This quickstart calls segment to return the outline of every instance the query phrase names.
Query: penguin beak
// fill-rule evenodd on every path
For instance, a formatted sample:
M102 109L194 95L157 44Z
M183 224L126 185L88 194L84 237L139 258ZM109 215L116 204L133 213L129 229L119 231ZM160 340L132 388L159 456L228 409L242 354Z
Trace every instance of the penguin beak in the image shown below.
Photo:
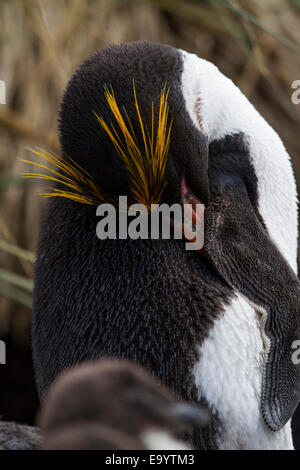
M299 401L300 395L300 362L293 354L300 338L300 287L296 275L270 237L261 217L249 196L244 178L229 173L231 169L224 173L219 172L219 177L213 178L210 204L205 212L205 253L217 271L235 292L240 293L257 312L264 348L261 399L261 410L266 425L273 431L280 430L291 417Z
M208 425L210 421L210 415L208 410L204 408L199 406L195 406L184 403L178 403L176 404L171 404L161 409L161 415L163 415L174 422L178 428L182 428L186 431L195 428L200 428Z
M142 390L144 391L138 390L131 391L127 398L130 404L134 405L135 409L140 409L145 415L149 415L154 419L158 419L172 427L177 432L184 432L189 431L195 428L203 427L208 425L211 417L208 409L198 405L194 405L182 402L177 402L170 397L167 401L165 397L155 394L151 390Z

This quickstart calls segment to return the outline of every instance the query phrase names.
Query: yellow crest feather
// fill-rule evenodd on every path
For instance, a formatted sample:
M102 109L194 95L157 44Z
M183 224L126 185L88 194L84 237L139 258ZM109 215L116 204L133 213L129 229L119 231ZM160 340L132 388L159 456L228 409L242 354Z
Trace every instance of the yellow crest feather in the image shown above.
M54 168L31 161L27 160L21 160L23 161L38 166L51 172L53 174L30 173L32 172L23 173L24 178L30 178L46 180L58 183L68 189L60 189L56 187L50 188L48 192L42 193L40 194L46 197L63 197L82 203L94 205L102 202L105 200L112 202L111 197L101 192L94 182L92 176L69 157L68 160L64 159L57 155L53 155L43 150L38 151L33 149L30 149L34 154L41 157L49 163L52 164Z
M133 93L136 112L143 143L143 149L139 148L134 130L125 108L123 117L117 104L113 89L106 88L105 92L107 102L119 128L120 135L112 123L109 127L103 118L94 113L100 124L108 135L119 157L123 162L129 177L130 189L133 201L142 204L151 210L151 204L159 204L166 183L165 173L172 123L168 124L168 116L169 110L167 102L169 92L165 86L161 92L156 137L154 129L154 109L152 103L152 114L151 133L144 125L138 103L135 86L133 82ZM95 205L104 201L116 204L116 198L104 193L95 183L92 176L69 157L65 158L42 151L29 149L36 155L41 157L53 167L26 160L24 162L36 165L43 169L49 170L51 174L33 173L24 173L23 176L29 178L36 178L60 184L67 189L60 189L56 187L50 188L48 192L41 193L47 197L64 197L82 203Z
M154 128L154 109L152 103L152 117L151 134L145 127L141 115L139 107L134 82L133 89L135 106L140 130L142 136L144 148L140 150L132 124L124 108L124 112L127 124L117 104L113 89L106 89L106 99L122 135L120 136L113 125L109 127L102 117L95 114L99 122L110 138L119 157L124 163L129 176L130 188L133 197L135 201L151 209L151 204L159 204L164 189L166 185L165 174L165 170L170 142L170 138L172 123L168 124L168 116L169 110L167 102L169 93L165 86L161 92L156 135L155 141Z

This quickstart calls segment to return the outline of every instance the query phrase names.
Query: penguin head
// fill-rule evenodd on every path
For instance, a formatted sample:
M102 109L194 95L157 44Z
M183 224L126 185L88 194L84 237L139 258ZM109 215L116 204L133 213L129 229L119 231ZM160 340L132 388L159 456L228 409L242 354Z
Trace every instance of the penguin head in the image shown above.
M141 368L128 361L122 360L101 360L72 368L63 374L53 383L43 405L39 420L44 434L44 448L117 449L140 449L158 445L159 439L163 439L159 448L169 445L172 441L183 448L188 448L184 443L177 440L178 435L190 430L195 426L202 426L207 424L209 420L208 412L203 408L177 402L175 396L166 388L154 382L153 378Z
M96 193L89 185L82 189L82 196L94 195L95 199L107 202L115 201L119 195L128 195L130 202L146 204L165 202L170 203L179 202L181 195L181 184L184 178L187 185L200 200L207 205L209 198L207 139L194 125L186 109L182 91L181 75L183 66L180 52L172 47L144 42L137 42L108 47L100 51L88 59L75 73L69 82L61 104L59 131L62 151L65 158L71 157L73 161L83 169L85 174L91 175ZM65 195L70 195L69 189Z

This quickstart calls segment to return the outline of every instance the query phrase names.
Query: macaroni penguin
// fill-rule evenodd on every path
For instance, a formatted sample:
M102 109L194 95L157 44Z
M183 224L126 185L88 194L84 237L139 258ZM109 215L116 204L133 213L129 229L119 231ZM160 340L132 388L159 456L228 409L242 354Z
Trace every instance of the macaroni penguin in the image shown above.
M300 335L300 294L296 271L297 229L297 194L290 159L280 138L234 84L211 63L187 52L165 45L144 41L107 47L88 58L71 77L62 100L59 124L61 151L59 156L36 150L35 153L52 165L49 174L29 173L29 177L48 178L53 185L45 194L49 200L40 235L35 274L33 321L33 352L37 385L41 399L60 371L80 362L105 357L130 359L148 369L158 381L171 388L179 400L208 406L212 414L210 425L195 430L191 439L197 449L293 449L290 426L290 419L298 403L300 366L292 357ZM152 204L181 204L186 192L192 193L198 202L205 205L205 243L202 251L186 250L184 239L134 239L118 236L114 239L99 239L96 235L96 207L104 202L115 205L119 195L126 195L130 204L142 204L149 209Z

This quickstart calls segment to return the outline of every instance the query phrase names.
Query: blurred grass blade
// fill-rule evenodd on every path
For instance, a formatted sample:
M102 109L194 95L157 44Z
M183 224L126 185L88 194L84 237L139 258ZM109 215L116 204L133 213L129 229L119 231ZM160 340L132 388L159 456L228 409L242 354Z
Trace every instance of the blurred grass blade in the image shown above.
M0 280L8 282L8 283L21 288L27 291L32 292L33 288L33 281L24 276L17 274L13 273L13 272L2 269L0 269Z
M210 3L215 2L220 3L225 6L232 11L253 24L257 27L264 31L298 54L300 54L300 46L294 43L281 34L275 31L260 21L245 10L239 7L232 3L228 0L209 0Z
M207 0L210 7L215 14L218 20L228 32L236 37L240 41L246 44L246 45L250 50L249 44L249 40L241 22L234 20L230 16L230 12L226 6L221 3L217 1L211 0Z
M0 296L2 296L10 299L19 303L24 306L29 308L30 310L32 307L32 295L31 295L16 287L9 285L5 283L0 283Z
M289 3L296 8L300 10L300 0L289 0Z
M0 176L0 189L8 187L12 185L23 185L28 183L29 181L19 176L3 175L5 176Z
M17 257L29 262L34 263L36 259L35 254L27 250L25 250L15 245L0 239L0 250L4 251Z

